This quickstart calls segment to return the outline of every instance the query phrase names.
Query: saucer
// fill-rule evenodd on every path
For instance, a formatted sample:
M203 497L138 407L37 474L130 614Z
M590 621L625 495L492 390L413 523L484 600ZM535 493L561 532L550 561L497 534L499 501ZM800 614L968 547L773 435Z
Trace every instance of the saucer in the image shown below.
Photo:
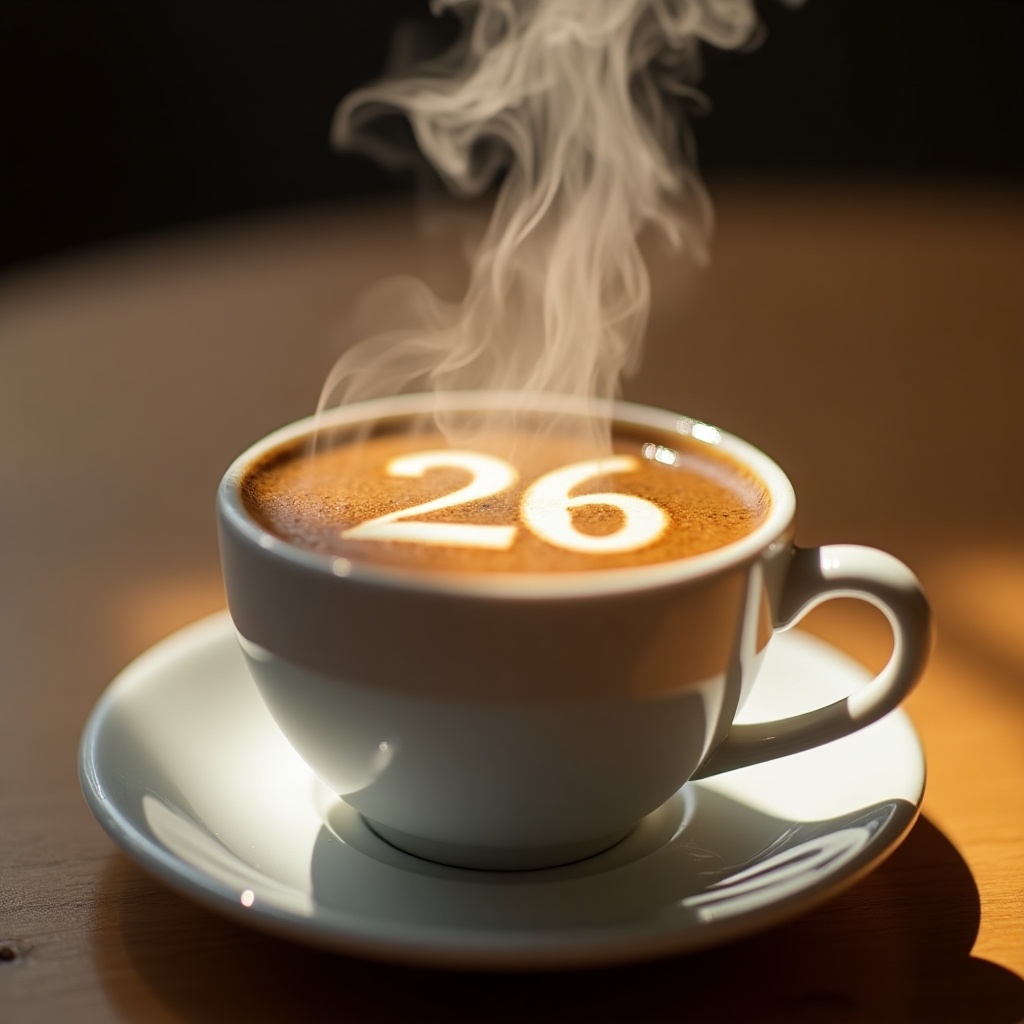
M101 825L132 859L177 891L212 909L257 928L322 948L409 964L481 969L551 969L628 962L700 949L761 930L803 913L856 881L896 848L917 817L926 777L922 749L908 717L900 710L851 736L805 752L687 785L613 849L577 864L526 872L490 872L446 867L405 854L380 839L314 776L277 729L249 679L226 612L188 626L146 652L116 678L92 712L81 741L78 764L85 797ZM742 720L771 720L839 698L868 680L867 670L822 641L793 630L775 637Z

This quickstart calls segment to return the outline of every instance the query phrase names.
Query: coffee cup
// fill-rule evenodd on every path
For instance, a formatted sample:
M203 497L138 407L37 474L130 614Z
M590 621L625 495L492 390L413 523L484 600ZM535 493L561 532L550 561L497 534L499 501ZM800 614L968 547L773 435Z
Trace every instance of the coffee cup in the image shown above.
M780 467L753 446L723 431L676 414L623 402L598 406L571 397L459 391L441 395L406 395L353 404L284 428L255 444L235 461L222 480L217 499L222 563L229 608L249 671L271 715L309 767L385 840L415 856L463 867L516 870L558 865L591 856L614 845L688 781L794 753L850 734L893 710L921 676L932 640L929 610L917 578L891 554L855 545L794 547L794 490ZM853 596L880 607L895 636L891 659L870 682L844 699L779 721L734 725L775 632L789 628L820 600ZM430 426L435 416L504 412L520 425L454 444ZM581 459L576 435L563 424L590 421L597 413L611 423L612 450ZM547 432L523 430L524 420L562 424Z

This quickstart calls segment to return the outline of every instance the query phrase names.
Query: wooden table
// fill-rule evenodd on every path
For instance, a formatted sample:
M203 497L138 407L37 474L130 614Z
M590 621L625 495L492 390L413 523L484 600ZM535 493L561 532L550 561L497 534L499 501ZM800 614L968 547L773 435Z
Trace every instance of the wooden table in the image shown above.
M644 368L626 387L631 398L684 410L755 440L789 470L800 496L799 541L862 541L893 550L916 568L933 600L940 630L935 656L908 708L928 752L929 783L922 816L903 845L874 873L815 912L767 933L685 958L592 973L496 976L412 970L321 953L244 929L174 894L135 866L103 833L86 808L76 777L77 738L92 706L117 670L158 639L223 604L211 505L216 482L231 457L263 432L312 411L321 382L344 340L343 314L352 297L385 274L408 270L457 295L457 231L439 216L416 234L409 209L327 209L164 237L10 274L0 285L0 1013L2 1021L447 1020L1015 1021L1024 1018L1024 200L1021 195L975 188L758 186L722 182L716 190L720 220L712 268L700 274L653 254L655 301ZM842 601L813 614L806 626L874 667L888 654L888 632L874 612Z

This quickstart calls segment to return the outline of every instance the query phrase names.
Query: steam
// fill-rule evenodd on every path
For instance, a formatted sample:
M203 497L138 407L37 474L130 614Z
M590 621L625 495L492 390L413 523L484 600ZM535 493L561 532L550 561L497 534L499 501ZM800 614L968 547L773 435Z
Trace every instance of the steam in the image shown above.
M712 223L711 204L696 171L688 114L702 104L700 43L733 49L755 41L758 24L752 0L432 0L435 15L449 9L463 21L460 39L447 55L408 74L367 86L346 97L337 111L331 137L336 146L363 149L388 162L401 156L379 133L391 114L406 117L421 151L452 192L461 197L478 197L499 181L490 221L472 261L468 286L461 302L444 303L421 281L402 277L379 286L375 300L391 322L347 351L336 364L324 386L319 408L398 392L491 388L607 399L617 395L621 379L637 362L650 307L650 282L638 242L645 231L659 232L671 247L704 262Z

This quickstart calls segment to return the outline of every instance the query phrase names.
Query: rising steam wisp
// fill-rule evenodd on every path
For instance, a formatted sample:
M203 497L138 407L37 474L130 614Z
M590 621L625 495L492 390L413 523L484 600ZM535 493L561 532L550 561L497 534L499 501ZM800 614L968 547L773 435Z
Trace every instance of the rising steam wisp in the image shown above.
M734 48L752 40L758 25L751 0L433 0L435 14L449 8L463 19L458 44L440 61L354 92L338 108L332 134L335 144L389 156L374 129L382 115L399 113L408 119L419 148L454 193L467 197L481 195L503 172L488 228L473 258L467 291L460 303L443 303L423 282L401 278L382 287L383 304L409 311L409 324L368 337L342 355L324 386L320 407L412 390L508 389L530 393L557 392L604 400L617 394L621 375L636 362L649 311L649 280L637 239L651 227L675 247L703 260L711 224L711 207L694 165L686 108L699 102L700 42Z

